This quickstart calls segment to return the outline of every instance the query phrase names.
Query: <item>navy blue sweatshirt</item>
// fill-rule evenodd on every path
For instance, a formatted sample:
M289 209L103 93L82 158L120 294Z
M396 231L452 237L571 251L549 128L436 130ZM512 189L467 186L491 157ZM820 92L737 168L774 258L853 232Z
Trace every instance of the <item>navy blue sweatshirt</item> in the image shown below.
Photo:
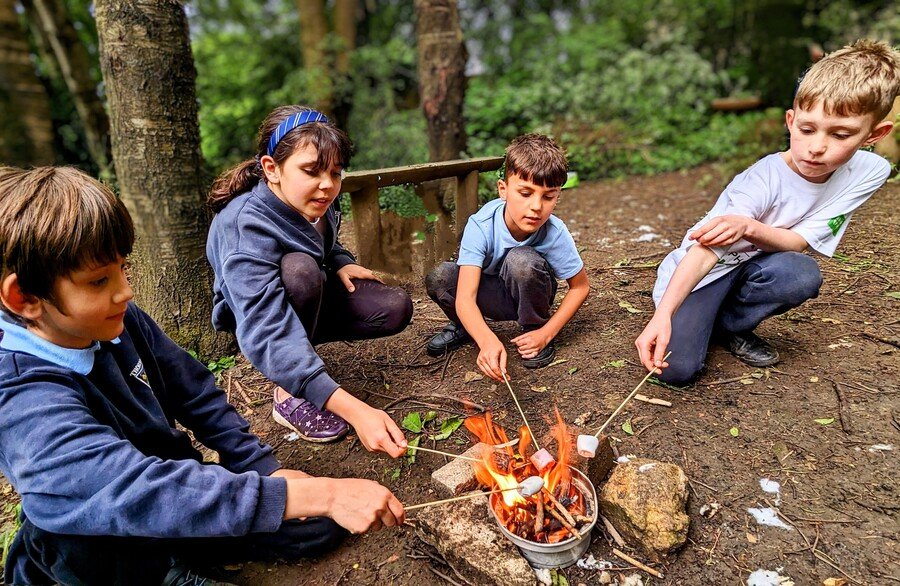
M311 255L321 267L333 271L355 262L354 257L340 245L337 238L341 218L335 201L322 218L329 224L324 239L306 219L279 199L262 181L248 191L232 200L217 214L212 222L207 243L207 255L215 274L213 323L217 330L234 332L243 353L258 370L291 394L307 399L321 409L339 386L326 372L324 363L315 351L304 327L288 300L281 276L280 262L287 253L301 252Z
M14 324L2 313L0 349L0 469L21 496L23 513L38 528L60 534L176 538L244 535L253 532L274 532L280 527L286 503L286 480L268 475L280 467L270 448L249 432L249 425L228 402L209 371L169 339L147 315L131 304L125 315L125 330L118 339L81 350L61 348ZM193 432L197 440L220 454L220 465L203 464L186 433L176 428L176 421Z

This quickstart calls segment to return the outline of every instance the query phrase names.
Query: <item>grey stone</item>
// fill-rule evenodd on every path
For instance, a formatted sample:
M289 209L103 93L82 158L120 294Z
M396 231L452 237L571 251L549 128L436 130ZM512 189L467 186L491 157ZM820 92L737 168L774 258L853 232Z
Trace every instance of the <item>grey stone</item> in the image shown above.
M479 486L474 473L472 461L460 458L456 458L432 473L432 481L438 491L448 496L452 496L473 490ZM472 458L481 458L483 449L490 449L485 443L478 443L462 454Z
M601 513L608 519L629 545L639 548L657 561L681 547L686 541L690 520L686 512L688 493L686 476L681 468L675 464L659 462L647 459L634 459L628 462L617 465L599 495Z
M502 533L488 511L487 496L450 503L420 510L416 518L416 533L424 541L435 547L446 561L458 572L474 584L505 586L533 586L535 582L535 573L516 548Z

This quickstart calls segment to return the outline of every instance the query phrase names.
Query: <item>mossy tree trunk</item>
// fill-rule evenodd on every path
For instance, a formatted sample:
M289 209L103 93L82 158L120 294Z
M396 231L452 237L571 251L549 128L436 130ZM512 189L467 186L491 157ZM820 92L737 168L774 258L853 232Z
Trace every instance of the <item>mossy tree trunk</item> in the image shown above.
M205 206L205 187L201 175L201 159L195 83L196 73L190 47L187 21L183 5L175 0L97 0L95 4L102 74L107 88L113 155L120 192L135 221L138 238L133 257L136 299L178 344L212 358L232 349L231 337L215 333L211 325L212 275L204 253L209 218Z
M38 78L30 57L30 50L25 32L21 26L15 8L15 0L0 0L0 162L21 166L48 165L55 163L54 137L49 100L46 89Z

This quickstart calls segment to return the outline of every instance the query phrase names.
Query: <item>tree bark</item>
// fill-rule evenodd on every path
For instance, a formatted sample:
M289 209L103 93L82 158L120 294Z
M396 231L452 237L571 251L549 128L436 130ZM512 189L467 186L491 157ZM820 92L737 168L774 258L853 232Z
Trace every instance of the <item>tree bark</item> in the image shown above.
M232 349L232 337L215 333L211 325L212 275L204 251L209 219L204 203L195 84L196 73L190 47L187 21L182 4L175 0L96 0L95 7L100 46L100 62L107 93L111 127L112 151L121 195L133 217L138 238L135 246L133 275L138 302L177 343L206 357L216 357Z
M356 48L358 0L335 0L333 12L334 28L336 33L343 43L336 57L336 68L339 73L347 75L350 70L350 56Z
M73 101L84 129L88 150L100 170L101 179L110 183L115 177L111 164L111 156L109 136L109 122L97 90L97 85L90 75L90 58L72 23L65 5L59 0L21 0L30 19L51 52L59 73L72 96Z
M49 99L45 88L38 78L30 58L30 51L25 33L20 25L13 0L0 0L0 107L0 157L5 163L22 166L35 165L49 165L55 163L54 136Z
M463 104L466 84L465 69L467 55L460 26L456 0L416 0L415 4L420 96L422 108L427 121L430 157L432 161L458 159L467 146L463 114Z
M313 75L311 83L315 86L316 102L314 106L328 114L332 114L333 101L332 90L332 81L328 71L324 43L328 30L324 0L295 0L299 16L300 40L304 69Z

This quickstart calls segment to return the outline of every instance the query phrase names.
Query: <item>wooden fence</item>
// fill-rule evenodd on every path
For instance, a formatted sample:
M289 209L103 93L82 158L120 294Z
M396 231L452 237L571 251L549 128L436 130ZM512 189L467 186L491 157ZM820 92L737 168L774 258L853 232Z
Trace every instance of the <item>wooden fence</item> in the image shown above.
M413 270L412 245L414 229L426 227L424 219L401 218L390 212L381 213L378 192L380 188L398 185L414 185L427 210L437 218L426 232L424 270L429 270L433 264L450 256L469 216L478 209L478 175L482 172L495 171L503 165L504 157L483 157L465 160L455 160L347 173L342 183L342 192L349 193L356 237L355 252L361 264L373 269L394 273L407 273ZM452 197L455 204L455 219L451 215L444 202Z

